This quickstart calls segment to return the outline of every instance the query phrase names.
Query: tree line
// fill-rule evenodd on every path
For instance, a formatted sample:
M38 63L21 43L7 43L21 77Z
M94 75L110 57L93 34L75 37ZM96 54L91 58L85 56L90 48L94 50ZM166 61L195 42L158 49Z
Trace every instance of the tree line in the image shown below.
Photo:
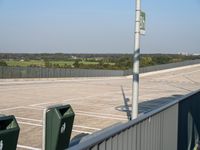
M8 66L7 62L6 61L11 59L18 60L23 59L24 61L35 60L43 60L44 62L44 66L42 67L55 68L67 68L72 69L70 68L89 69L99 69L120 70L125 70L130 69L132 68L133 60L132 54L66 54L59 53L55 54L0 54L0 66ZM200 59L200 56L187 55L169 54L141 54L140 57L140 67L144 67L162 64L173 63L188 60ZM71 61L74 63L70 64L66 63L66 64L53 63L51 62L56 60L57 61ZM37 65L31 64L29 65L32 67L38 67Z

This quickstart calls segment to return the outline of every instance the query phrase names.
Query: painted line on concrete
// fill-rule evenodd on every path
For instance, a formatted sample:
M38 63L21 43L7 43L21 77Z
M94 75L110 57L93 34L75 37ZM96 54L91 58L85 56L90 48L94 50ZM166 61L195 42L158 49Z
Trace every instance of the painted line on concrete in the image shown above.
M19 145L18 143L17 147L19 148L31 150L42 150L40 148L36 148L28 146L23 145Z
M44 106L44 108L36 106L35 107L33 106L22 106L22 108L27 109L38 110L42 111L46 108Z
M96 95L85 96L84 98L84 96L75 98L70 98L66 100L62 101L64 102L75 101L85 99L99 97L108 96L112 94L122 93L120 92L122 91L113 91L115 92L110 92L102 94ZM38 103L30 105L28 106L34 106L32 107L37 106L48 104L55 104L60 102L44 102L42 103Z
M124 119L125 118L127 118L122 115L118 115L106 113L98 113L94 112L82 111L78 110L78 111L75 112L78 113L83 113L95 115L108 116L113 117L111 116L115 117L118 117Z
M81 106L79 105L83 106L92 107L95 105L91 102L81 103L79 103L78 99L73 101L72 102L72 99L70 103L69 100L64 102L59 102L61 103L57 102L56 103L54 102L49 102L44 104L44 105L49 103L48 107L49 105L64 104L62 105L66 104L70 104L73 108L73 105L77 105ZM27 105L27 109L29 107L33 107L33 109L40 110L44 110L46 107L42 105L36 105L32 106L34 105L29 105L28 107ZM115 105L113 105L109 104L107 105L106 105L107 108L113 108L117 106ZM99 108L105 107L105 105L106 104L99 104L101 105L97 105L97 107L101 107ZM108 100L108 102L111 102L111 100ZM106 103L106 101L104 102Z
M41 124L37 124L25 122L18 121L19 124L29 125L33 126L42 127L42 125ZM80 130L73 129L72 131L74 132L81 133L85 133L92 134L92 132L91 132Z
M74 129L71 131L79 133L83 133L92 134L93 132L84 131L80 130L74 130Z
M19 107L13 107L4 109L0 109L0 113L2 111L6 111L10 110L19 109L23 107L21 106Z
M40 124L31 123L27 122L18 121L19 124L22 124L34 126L42 127L42 125Z
M77 125L73 125L74 127L86 129L97 130L102 130L99 128L92 127ZM33 121L42 123L43 121L42 120L34 119L27 118L21 117L16 117L16 119L24 120L29 121ZM18 123L30 125L41 126L43 125L40 124L36 124L27 122L19 121L18 122Z
M98 130L103 130L99 128L89 127L78 125L72 125L75 127L87 129Z
M75 113L78 115L86 116L98 118L108 119L112 120L116 120L123 121L123 120L127 121L127 119L123 118L112 117L106 116L102 116L93 114L79 113Z
M109 109L115 108L116 106L121 105L122 105L121 100L123 98L117 97L116 99L113 95L113 98L105 99L101 100L99 104L98 102L98 105L95 105L95 107L96 109L101 108L105 108L105 107ZM94 104L95 102L91 100L90 101L86 101L82 103L81 103L78 101L71 102L70 104L72 107L73 108L76 110L76 106L79 107L83 106L90 107L94 108ZM129 90L125 91L128 92L128 91ZM77 109L78 111L78 108Z
M16 119L18 119L30 121L38 122L42 122L42 120L34 119L27 118L21 117L17 117L16 115Z
M100 113L91 112L83 111L76 111L75 114L85 116L87 116L99 118L110 119L123 121L121 120L127 120L127 118L122 116L122 115L107 114L105 113L106 114ZM45 107L36 106L40 108L44 108ZM26 109L31 109L31 107L29 107Z

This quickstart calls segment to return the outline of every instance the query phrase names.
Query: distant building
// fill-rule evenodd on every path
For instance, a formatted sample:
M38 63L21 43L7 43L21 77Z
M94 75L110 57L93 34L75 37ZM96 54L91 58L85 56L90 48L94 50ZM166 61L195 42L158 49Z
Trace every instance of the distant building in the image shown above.
M182 52L177 53L180 55L191 56L189 55L195 56L199 56L200 54L200 53L194 53Z
M191 54L194 56L200 56L200 53L193 53L195 54Z
M77 59L77 57L75 56L71 56L72 59Z

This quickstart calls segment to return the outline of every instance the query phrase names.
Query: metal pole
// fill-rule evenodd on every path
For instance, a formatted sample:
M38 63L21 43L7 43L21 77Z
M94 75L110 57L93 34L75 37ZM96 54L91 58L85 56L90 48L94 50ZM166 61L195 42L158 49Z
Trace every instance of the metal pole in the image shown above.
M139 91L139 64L140 48L140 20L141 4L141 0L136 0L136 6L135 23L135 46L133 58L133 75L132 92L132 119L133 119L137 118L138 114L138 107Z

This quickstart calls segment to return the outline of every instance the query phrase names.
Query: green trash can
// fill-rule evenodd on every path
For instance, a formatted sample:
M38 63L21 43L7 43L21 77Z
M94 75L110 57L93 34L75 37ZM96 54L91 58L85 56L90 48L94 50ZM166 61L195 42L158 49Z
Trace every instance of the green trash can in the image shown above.
M18 138L19 137L19 133L20 129L16 120L14 116L13 115L9 116L0 115L0 150L16 150Z
M43 135L44 135L43 150L63 150L67 148L68 148L72 131L73 124L75 115L71 106L69 105L62 105L58 106L53 106L46 109L44 113L44 120L45 120L44 124Z

